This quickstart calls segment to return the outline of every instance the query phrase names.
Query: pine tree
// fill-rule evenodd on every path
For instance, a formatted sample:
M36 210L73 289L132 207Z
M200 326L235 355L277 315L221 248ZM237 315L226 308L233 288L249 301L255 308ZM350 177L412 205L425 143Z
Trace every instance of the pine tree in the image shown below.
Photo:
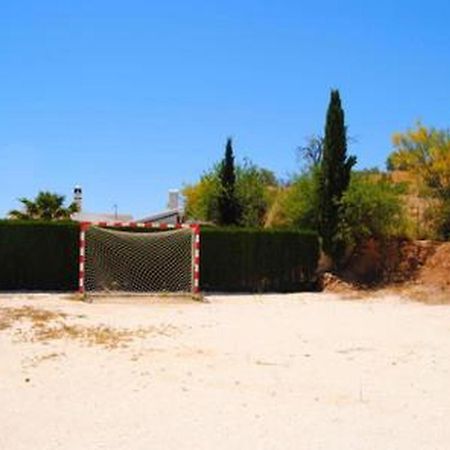
M322 244L324 252L331 257L335 265L338 266L345 250L344 243L338 236L339 224L340 201L350 182L351 171L356 162L356 156L347 156L347 139L344 112L341 105L339 90L332 90L326 118L323 154L319 179L319 228L322 239Z
M238 225L240 221L240 216L241 208L236 193L236 178L234 162L234 158L232 144L232 139L228 137L226 145L224 158L221 164L219 175L220 183L220 193L218 201L219 217L219 224L227 226L230 225Z

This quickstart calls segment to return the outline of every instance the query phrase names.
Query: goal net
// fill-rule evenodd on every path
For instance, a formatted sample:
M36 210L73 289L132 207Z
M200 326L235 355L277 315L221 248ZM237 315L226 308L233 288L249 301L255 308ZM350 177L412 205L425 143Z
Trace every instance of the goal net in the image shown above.
M113 291L126 292L195 292L194 272L195 266L195 234L193 229L185 228L163 231L120 231L116 229L89 226L85 232L84 271L82 284L84 291L95 292L109 292Z

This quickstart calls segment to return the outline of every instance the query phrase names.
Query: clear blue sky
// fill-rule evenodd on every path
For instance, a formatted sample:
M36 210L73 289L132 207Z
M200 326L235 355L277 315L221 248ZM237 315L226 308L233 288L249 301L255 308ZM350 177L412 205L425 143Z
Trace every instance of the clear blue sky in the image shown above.
M350 133L357 141L349 147L358 158L360 167L382 166L391 148L391 133L408 128L419 119L432 126L450 126L450 2L446 1L297 1L231 0L227 1L73 0L3 0L0 9L0 216L19 205L15 199L22 196L34 197L38 190L52 190L70 197L72 188L77 182L84 187L86 210L111 213L116 202L120 212L130 212L136 217L165 208L167 190L197 180L201 173L222 157L226 136L233 136L237 158L246 157L284 177L296 170L295 148L313 133L322 133L330 88L340 88Z

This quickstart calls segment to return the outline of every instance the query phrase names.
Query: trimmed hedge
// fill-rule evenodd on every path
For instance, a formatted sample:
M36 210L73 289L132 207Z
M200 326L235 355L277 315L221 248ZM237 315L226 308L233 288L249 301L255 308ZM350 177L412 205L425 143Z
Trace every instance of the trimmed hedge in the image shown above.
M262 292L267 291L284 292L306 290L314 287L316 269L319 256L319 241L317 235L311 232L278 230L254 230L231 228L201 228L201 259L200 286L202 291L247 292ZM76 291L78 287L79 224L75 223L20 221L0 221L0 291Z
M242 292L284 292L313 289L320 250L318 237L316 233L305 231L267 230L254 230L231 228L204 228L201 233L201 252L200 265L201 289L205 291Z
M75 223L42 222L28 221L6 221L0 221L0 291L76 291L78 283L78 253L79 225Z

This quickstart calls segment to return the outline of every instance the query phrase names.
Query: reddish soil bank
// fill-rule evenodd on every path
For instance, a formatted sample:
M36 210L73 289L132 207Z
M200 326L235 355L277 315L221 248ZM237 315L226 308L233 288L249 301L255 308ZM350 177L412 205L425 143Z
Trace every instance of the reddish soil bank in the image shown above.
M339 277L326 273L323 278L323 287L325 291L338 292L348 292L357 289L377 288L392 289L409 297L432 303L450 303L450 243L444 243L432 241L412 241L400 240L385 242L370 240L354 251L347 264Z

